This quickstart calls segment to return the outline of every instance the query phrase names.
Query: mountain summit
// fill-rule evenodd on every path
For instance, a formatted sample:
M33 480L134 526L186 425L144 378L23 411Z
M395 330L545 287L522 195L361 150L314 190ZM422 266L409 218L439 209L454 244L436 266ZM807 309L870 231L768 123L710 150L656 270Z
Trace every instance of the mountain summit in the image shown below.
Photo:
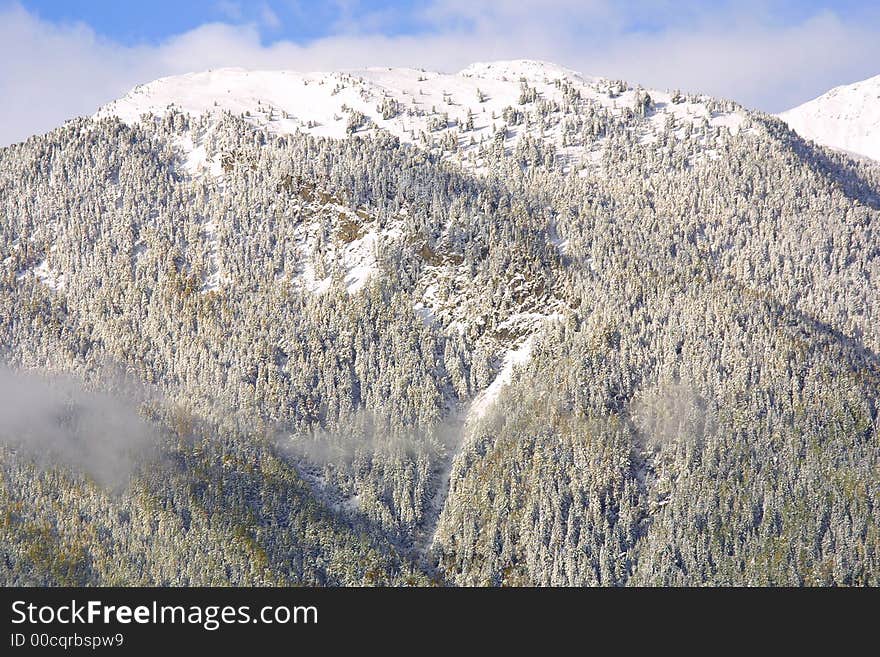
M580 139L583 129L597 131L607 117L620 121L645 118L636 127L640 140L653 141L665 130L669 120L681 127L703 123L737 132L746 113L736 104L700 95L646 89L618 80L585 76L555 64L530 60L474 63L457 73L449 74L406 68L376 68L335 72L253 71L227 68L164 78L134 88L130 93L98 110L96 117L117 116L130 125L145 114L163 115L171 109L197 116L229 113L245 116L248 122L276 134L306 133L317 137L342 138L381 129L405 142L423 146L440 145L467 168L481 168L486 164L476 157L481 143L496 139L509 148L515 147L527 136L552 149L565 166L582 166L600 160L604 140Z

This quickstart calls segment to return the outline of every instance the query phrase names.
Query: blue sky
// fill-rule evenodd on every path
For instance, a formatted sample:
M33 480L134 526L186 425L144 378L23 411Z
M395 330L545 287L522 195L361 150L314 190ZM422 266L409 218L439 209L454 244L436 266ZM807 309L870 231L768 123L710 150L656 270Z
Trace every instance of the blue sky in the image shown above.
M124 2L120 0L0 0L0 145L52 128L74 115L87 114L139 83L167 75L222 66L314 70L407 64L452 72L474 61L519 58L547 59L588 74L622 78L651 87L684 89L733 98L749 106L778 113L836 86L880 74L880 4L875 0L714 0L427 0L380 2L376 0L332 0L323 3L304 0L157 0Z
M121 2L117 0L21 0L20 4L40 18L57 23L85 22L100 35L126 45L145 43L157 44L170 37L196 28L206 23L252 24L258 26L263 44L286 40L304 43L341 33L364 33L377 32L388 35L435 33L449 28L474 29L476 19L465 12L442 20L431 20L428 11L435 4L427 0L382 2L375 0L342 0L318 2L291 0L240 1L232 0L151 0L147 2ZM694 25L706 14L723 16L744 3L709 0L698 2L684 0L677 2L619 2L623 30L629 33L660 32L673 26ZM876 12L873 8L877 3L864 0L842 0L835 2L816 0L786 0L777 2L753 3L751 11L762 14L765 22L782 26L795 24L823 11L833 11L842 19L856 20ZM601 32L602 22L581 21L581 30ZM576 21L587 12L570 11L570 16Z
M431 29L430 25L419 18L419 13L428 6L428 2L378 2L374 0L359 2L314 2L290 0L243 1L227 0L151 0L147 2L121 2L117 0L25 0L20 3L39 17L54 22L84 21L99 34L129 46L144 42L156 44L174 35L194 29L206 23L254 24L259 27L263 43L286 40L304 43L340 32L355 30L360 21L382 19L379 29L386 34L416 33Z

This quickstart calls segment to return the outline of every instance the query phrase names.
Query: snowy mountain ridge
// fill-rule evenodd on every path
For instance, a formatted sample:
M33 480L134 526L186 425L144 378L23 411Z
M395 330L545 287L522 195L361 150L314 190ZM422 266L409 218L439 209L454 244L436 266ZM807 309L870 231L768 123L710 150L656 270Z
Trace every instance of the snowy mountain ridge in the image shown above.
M701 96L646 89L617 80L586 76L553 64L530 60L473 63L455 75L408 68L375 68L324 73L302 73L291 71L251 71L239 68L220 69L163 78L134 88L130 93L98 110L96 118L117 116L131 125L146 113L161 115L171 108L194 115L228 112L246 116L249 121L278 134L302 132L321 137L340 138L381 128L405 142L441 150L471 169L482 170L478 146L495 139L512 149L526 136L551 146L562 167L586 167L601 160L601 139L587 143L579 137L591 121L597 127L606 116L622 121L640 117L639 131L643 141L654 140L670 119L682 128L702 121L736 133L747 113L734 104Z

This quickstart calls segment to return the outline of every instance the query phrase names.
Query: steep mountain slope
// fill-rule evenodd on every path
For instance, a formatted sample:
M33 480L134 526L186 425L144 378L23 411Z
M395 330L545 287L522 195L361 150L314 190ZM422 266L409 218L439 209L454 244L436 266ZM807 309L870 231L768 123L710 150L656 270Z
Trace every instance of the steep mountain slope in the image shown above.
M880 75L852 84L837 87L817 98L780 114L780 118L804 138L832 148L880 161Z
M86 118L0 152L0 348L12 366L67 371L100 386L105 369L121 370L157 392L143 412L160 436L157 461L141 465L123 492L109 492L72 467L51 468L17 446L4 451L2 489L3 581L108 583L113 575L136 583L423 583L428 577L454 584L876 584L880 576L878 374L880 343L880 173L875 165L812 147L775 118L707 97L648 91L529 61L474 65L454 77L409 70L310 75L221 71L156 81ZM42 543L60 545L61 562L35 547Z

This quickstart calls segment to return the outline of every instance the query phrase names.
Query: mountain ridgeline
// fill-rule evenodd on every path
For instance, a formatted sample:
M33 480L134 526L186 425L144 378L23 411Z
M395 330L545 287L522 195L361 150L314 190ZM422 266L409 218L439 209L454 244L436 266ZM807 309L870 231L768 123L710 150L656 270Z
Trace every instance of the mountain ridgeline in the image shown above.
M87 117L0 151L0 355L9 372L0 377L0 394L17 402L0 413L0 581L6 585L880 585L880 165L807 143L777 118L704 96L648 90L532 62L472 66L456 76L389 70L306 76L222 71L157 81ZM70 455L111 449L113 478Z

